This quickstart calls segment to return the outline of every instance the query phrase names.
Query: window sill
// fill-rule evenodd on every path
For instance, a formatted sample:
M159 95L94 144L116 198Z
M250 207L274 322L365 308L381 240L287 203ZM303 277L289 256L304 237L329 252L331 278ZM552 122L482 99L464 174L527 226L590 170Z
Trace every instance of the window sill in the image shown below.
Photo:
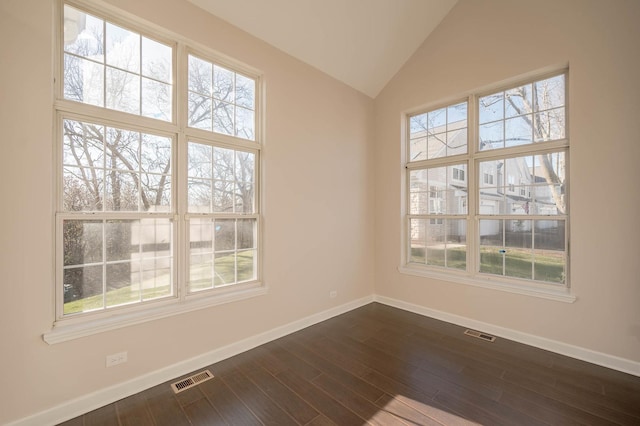
M550 285L522 282L517 283L499 280L492 277L471 277L463 272L457 273L455 272L447 273L419 267L404 265L397 268L402 274L435 279L478 287L530 296L568 303L572 303L576 301L576 296L571 294L569 289L565 287L558 287Z
M54 323L52 330L43 334L43 340L51 345L89 336L100 333L143 323L180 314L263 295L267 293L267 287L258 284L248 288L202 297L197 297L190 298L180 303L175 302L151 308L144 308L123 314L115 313L111 316L94 319L86 319L82 321L75 321L61 320Z

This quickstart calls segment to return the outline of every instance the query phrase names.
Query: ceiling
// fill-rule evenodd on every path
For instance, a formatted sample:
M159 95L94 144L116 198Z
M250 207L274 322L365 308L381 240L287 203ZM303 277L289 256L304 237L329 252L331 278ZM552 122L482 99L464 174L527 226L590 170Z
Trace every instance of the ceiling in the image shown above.
M189 0L194 4L312 66L328 74L367 95L374 98L437 26L458 0Z

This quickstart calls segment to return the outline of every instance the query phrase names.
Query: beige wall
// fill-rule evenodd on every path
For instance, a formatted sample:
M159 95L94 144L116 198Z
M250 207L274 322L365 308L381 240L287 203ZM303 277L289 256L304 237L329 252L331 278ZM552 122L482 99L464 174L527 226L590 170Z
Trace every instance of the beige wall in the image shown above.
M460 0L447 17L376 99L376 151L375 166L376 244L375 273L377 294L434 309L635 361L640 361L640 189L640 106L640 49L640 1L502 0ZM399 274L401 225L399 209L401 185L400 131L401 113L409 109L461 96L479 88L534 71L566 64L570 65L570 167L571 269L573 292L579 299L571 304Z
M372 135L373 100L181 0L114 0L110 3L264 71L266 86L266 126L264 188L264 273L270 292L264 296L189 313L51 346L43 342L42 333L50 329L53 318L53 259L52 178L53 174L52 105L52 68L53 0L0 1L0 128L2 132L0 162L0 251L0 283L3 292L0 302L0 378L0 424L46 410L51 407L199 355L373 293L373 238ZM128 363L106 370L105 355L127 350ZM329 290L338 290L338 298L329 299Z

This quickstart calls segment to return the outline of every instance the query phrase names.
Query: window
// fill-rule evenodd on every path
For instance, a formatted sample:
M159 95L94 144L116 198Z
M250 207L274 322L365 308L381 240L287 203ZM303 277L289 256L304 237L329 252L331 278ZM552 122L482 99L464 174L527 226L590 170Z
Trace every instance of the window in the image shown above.
M186 306L192 301L215 300L218 296L260 288L260 205L258 196L260 155L259 113L257 109L260 75L240 64L218 63L214 53L194 49L186 42L164 34L138 29L134 22L119 20L99 10L81 8L70 3L61 6L59 62L61 77L56 101L59 191L56 202L57 280L57 321L75 321L113 316L113 311L143 313L147 307ZM176 85L175 81L184 81L184 87Z
M453 168L453 179L456 180L464 181L465 179L465 171L462 169L457 168Z
M565 294L568 287L568 207L567 203L569 142L565 125L566 107L566 72L521 84L472 96L461 102L407 116L406 180L407 197L403 272L429 276L448 277L455 281L513 289L519 292Z

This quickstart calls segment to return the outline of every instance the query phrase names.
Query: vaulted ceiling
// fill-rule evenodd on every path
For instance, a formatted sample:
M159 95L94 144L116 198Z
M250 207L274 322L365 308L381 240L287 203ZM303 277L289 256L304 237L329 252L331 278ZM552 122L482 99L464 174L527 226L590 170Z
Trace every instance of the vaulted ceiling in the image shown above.
M457 0L189 0L194 4L339 80L373 98L377 95L454 6Z

